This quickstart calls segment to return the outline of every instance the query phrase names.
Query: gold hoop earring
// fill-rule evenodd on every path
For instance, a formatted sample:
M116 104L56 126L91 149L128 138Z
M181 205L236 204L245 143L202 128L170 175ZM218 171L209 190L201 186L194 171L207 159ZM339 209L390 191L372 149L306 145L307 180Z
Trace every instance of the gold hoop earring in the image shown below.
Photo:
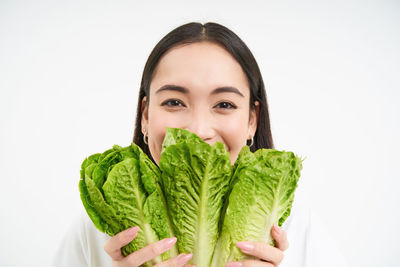
M143 140L146 145L148 145L148 138L146 133L144 133L143 136ZM147 137L147 141L146 139Z
M254 136L252 136L250 144L247 146L252 147L254 144Z

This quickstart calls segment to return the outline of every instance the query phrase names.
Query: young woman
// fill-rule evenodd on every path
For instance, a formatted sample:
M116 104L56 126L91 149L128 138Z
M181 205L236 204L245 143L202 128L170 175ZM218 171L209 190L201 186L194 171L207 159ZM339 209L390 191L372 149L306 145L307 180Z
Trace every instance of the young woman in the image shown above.
M149 57L144 69L139 95L134 141L157 165L160 159L161 149L166 127L182 128L193 132L211 145L218 141L224 144L230 155L233 165L242 146L249 145L252 151L262 148L273 148L265 89L259 68L251 52L239 37L225 27L214 23L190 23L177 28L165 36L155 47ZM97 231L86 216L74 230L75 234L69 236L57 255L56 266L99 266L130 267L139 266L171 248L176 241L176 238L165 239L150 245L123 258L120 249L134 239L138 231L137 226L126 230L111 238ZM244 240L236 244L244 253L255 256L255 260L228 263L227 266L279 266L306 266L313 261L320 266L331 266L328 264L315 262L308 252L317 242L312 241L314 237L310 237L309 216L296 221L292 213L284 227L292 227L295 244L287 260L283 255L289 244L285 231L276 226L271 229L271 233L276 242L276 246ZM162 263L158 266L184 266L191 258L192 254L183 254ZM342 266L336 262L335 266Z

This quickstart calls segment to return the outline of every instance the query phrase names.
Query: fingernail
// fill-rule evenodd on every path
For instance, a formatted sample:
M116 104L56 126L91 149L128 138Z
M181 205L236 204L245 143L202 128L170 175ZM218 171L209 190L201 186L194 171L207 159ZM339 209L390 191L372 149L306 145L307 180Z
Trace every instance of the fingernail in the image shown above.
M175 243L176 243L177 239L176 237L171 237L173 238L168 238L163 241L163 247L166 248L172 247Z
M277 234L281 234L282 232L281 228L276 224L275 223L273 227Z
M133 227L129 229L128 228L127 235L130 236L134 236L138 232L140 228L138 226L134 226L136 227Z
M254 244L253 244L249 242L237 242L236 245L244 252L249 252L253 250L254 248Z
M242 265L242 263L240 262L230 262L226 264L226 267L241 267Z
M183 265L187 263L192 257L194 255L190 254L182 254L178 256L177 261L179 265Z

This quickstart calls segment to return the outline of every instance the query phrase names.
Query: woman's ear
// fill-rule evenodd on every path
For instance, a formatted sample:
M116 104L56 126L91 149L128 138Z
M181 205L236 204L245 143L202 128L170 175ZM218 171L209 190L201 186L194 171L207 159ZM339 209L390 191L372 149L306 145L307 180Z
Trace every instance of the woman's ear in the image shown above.
M255 101L253 107L250 108L249 127L249 138L250 140L254 136L257 129L258 122L259 116L259 102L257 101Z
M147 132L148 124L148 103L147 98L148 97L144 96L141 103L141 129L142 133L145 134Z

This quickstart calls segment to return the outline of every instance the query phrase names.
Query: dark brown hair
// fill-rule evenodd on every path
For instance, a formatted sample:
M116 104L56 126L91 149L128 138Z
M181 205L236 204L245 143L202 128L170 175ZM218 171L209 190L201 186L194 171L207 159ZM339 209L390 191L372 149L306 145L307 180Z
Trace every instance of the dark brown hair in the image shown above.
M188 23L173 30L160 40L151 53L145 65L140 86L137 110L136 123L133 140L150 158L152 158L148 146L144 143L141 128L142 109L141 108L143 99L146 95L149 102L149 91L154 72L162 56L170 49L178 45L206 41L213 42L223 46L236 60L241 66L247 77L250 89L250 108L255 108L254 101L259 101L259 115L257 125L257 129L254 138L254 143L251 147L251 151L255 151L260 148L274 148L271 130L268 108L265 89L262 77L257 62L249 49L241 39L237 35L227 28L217 23L208 23L204 24L198 23Z

